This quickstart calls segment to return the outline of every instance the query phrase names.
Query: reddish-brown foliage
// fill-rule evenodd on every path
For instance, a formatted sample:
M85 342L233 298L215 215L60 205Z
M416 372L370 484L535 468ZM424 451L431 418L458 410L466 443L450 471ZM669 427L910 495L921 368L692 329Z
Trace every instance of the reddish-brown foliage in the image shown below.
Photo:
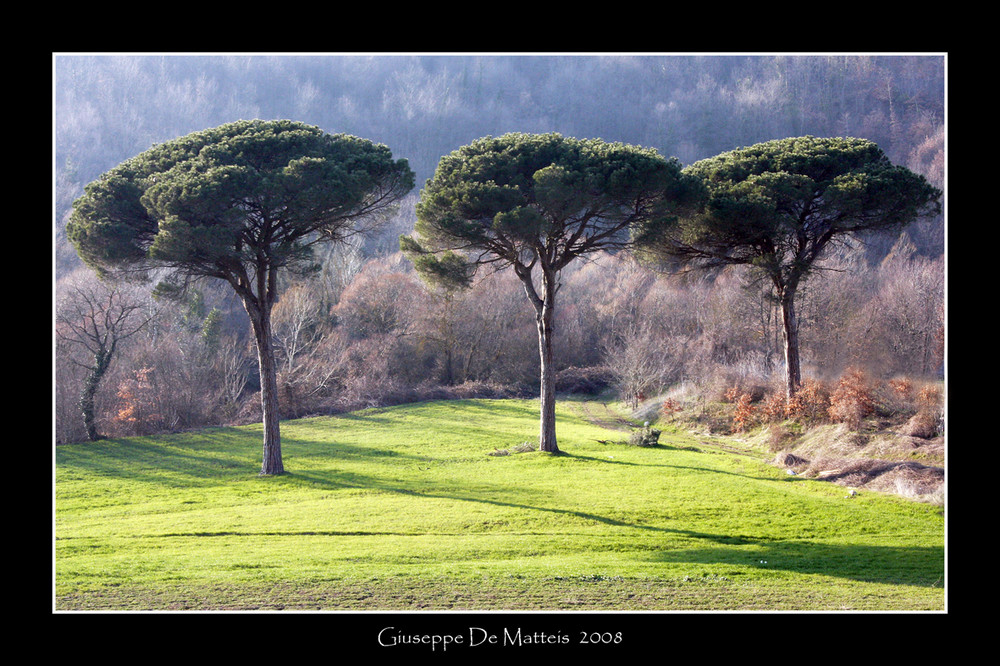
M742 393L735 399L736 409L733 417L734 427L734 431L741 432L748 430L757 420L756 409L751 402L751 397L749 393Z
M913 389L913 384L911 380L907 378L897 378L888 380L889 387L896 393L898 397L905 399L911 397Z
M762 419L766 422L780 421L786 418L788 406L785 397L779 394L772 394L766 398L761 408Z
M678 402L671 398L666 398L661 407L661 413L664 417L669 418L680 411L681 407Z
M859 428L862 419L874 412L876 404L873 397L873 393L867 377L863 371L856 368L851 368L841 378L837 387L830 396L830 406L828 412L831 418L835 421L847 424L853 428Z
M141 429L151 423L157 424L161 420L157 412L153 386L150 377L153 371L151 367L140 367L119 385L117 396L121 402L118 410L112 419L114 423L130 431Z
M827 415L830 405L830 395L823 383L816 380L807 379L786 406L786 417L796 419L807 419L818 420L823 418Z
M921 409L934 409L940 407L942 400L942 395L939 389L932 385L928 384L921 388L917 397Z

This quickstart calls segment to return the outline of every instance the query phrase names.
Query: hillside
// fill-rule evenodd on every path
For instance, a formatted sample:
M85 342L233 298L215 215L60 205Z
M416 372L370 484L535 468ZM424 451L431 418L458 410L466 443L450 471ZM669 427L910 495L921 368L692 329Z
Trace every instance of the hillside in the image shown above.
M945 502L945 456L944 416L941 405L935 402L934 408L880 404L871 414L855 423L837 422L825 418L759 421L735 433L734 419L739 407L723 402L692 401L684 408L665 416L660 413L664 400L662 396L646 402L628 415L630 419L604 417L595 421L624 430L633 429L636 423L652 420L656 428L690 435L705 445L756 455L789 474L835 483L855 493L862 490L886 493L939 506ZM758 402L757 410L766 409Z
M559 403L560 456L519 450L537 431L536 400L470 400L430 402L283 423L288 475L259 478L259 426L207 429L194 432L59 446L56 451L55 606L57 610L111 609L234 610L939 610L944 608L944 521L939 508L874 492L848 496L836 485L786 474L758 456L706 446L687 435L664 433L656 447L607 444L621 433L592 424L584 415L601 405L576 401Z

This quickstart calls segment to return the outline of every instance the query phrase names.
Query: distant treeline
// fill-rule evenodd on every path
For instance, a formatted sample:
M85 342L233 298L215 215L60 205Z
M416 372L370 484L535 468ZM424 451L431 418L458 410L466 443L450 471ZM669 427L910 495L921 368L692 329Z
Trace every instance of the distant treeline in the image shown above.
M386 143L397 157L408 158L421 183L432 175L440 157L480 137L515 131L560 133L652 147L687 164L738 147L769 139L806 135L851 135L873 140L896 162L923 174L939 187L944 179L944 56L774 55L691 56L335 55L296 56L66 55L55 58L55 109L57 196L57 235L66 211L84 185L118 163L159 142L241 118L288 118ZM73 252L59 251L60 269L76 266ZM935 244L934 239L915 239L918 245Z

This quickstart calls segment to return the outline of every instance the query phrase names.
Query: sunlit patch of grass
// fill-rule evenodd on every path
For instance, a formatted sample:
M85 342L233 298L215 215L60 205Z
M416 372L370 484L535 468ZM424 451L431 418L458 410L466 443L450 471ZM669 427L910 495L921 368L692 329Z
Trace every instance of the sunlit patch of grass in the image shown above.
M537 400L427 402L282 423L285 476L259 478L259 426L60 446L56 455L56 608L267 608L372 609L427 608L728 609L732 608L819 609L943 609L943 519L931 506L868 493L846 498L843 489L823 482L791 477L755 458L717 451L673 434L653 448L606 444L610 432L585 421L570 404L559 408L559 456L536 451L495 456L537 436Z

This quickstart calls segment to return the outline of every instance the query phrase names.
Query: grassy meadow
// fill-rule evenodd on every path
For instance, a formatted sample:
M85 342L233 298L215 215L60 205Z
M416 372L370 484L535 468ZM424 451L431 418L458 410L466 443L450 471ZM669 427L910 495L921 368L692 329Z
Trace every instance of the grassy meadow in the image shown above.
M842 486L792 476L766 462L764 452L734 451L688 435L663 433L659 446L646 448L596 441L628 439L583 417L600 403L559 402L560 456L535 451L488 455L537 438L538 416L536 400L471 400L422 403L281 423L286 475L260 478L260 426L216 428L194 432L57 446L55 455L54 610L561 610L607 611L726 610L891 611L945 609L944 520L941 508L867 491L850 497Z

